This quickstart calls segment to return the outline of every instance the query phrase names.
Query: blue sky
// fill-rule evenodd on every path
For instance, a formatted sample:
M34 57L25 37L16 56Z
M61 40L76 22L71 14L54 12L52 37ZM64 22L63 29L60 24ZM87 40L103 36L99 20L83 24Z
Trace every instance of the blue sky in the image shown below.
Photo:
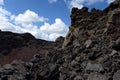
M99 9L103 9L108 6L109 3L113 1L114 0L35 0L0 0L0 29L4 31L10 31L20 33L28 32L35 36L36 38L48 40L53 41L59 36L64 36L67 34L69 25L70 25L70 12L72 8L72 7L76 7L81 8L84 6L86 6L90 9L95 8Z

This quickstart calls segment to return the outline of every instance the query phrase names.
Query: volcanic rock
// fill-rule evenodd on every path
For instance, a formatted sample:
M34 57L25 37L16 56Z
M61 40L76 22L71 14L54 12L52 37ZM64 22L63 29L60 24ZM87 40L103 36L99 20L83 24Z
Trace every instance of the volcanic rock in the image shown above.
M41 45L45 47L45 50L48 49L48 52L44 52L40 49L41 47L37 49L37 53L41 53L33 56L33 58L28 61L29 62L19 60L12 63L4 66L0 65L0 79L3 80L55 80L119 80L120 78L119 76L120 74L120 26L119 21L120 23L120 0L116 0L107 7L106 9L102 10L93 9L89 12L87 7L81 8L83 9L74 8L72 9L71 16L71 23L68 34L65 38L59 37L53 47L51 47L51 42L48 48L46 48L46 41L36 42L33 37L29 44L36 43L35 45L38 47ZM22 42L25 38L22 37L23 40L21 40L21 36L20 39ZM29 46L33 48L33 45ZM36 45L38 43L40 45Z
M43 40L37 39L29 33L17 34L19 33L14 33L6 31L1 31L0 34L0 64L4 64L9 63L16 59L21 59L25 61L29 61L35 53L36 54L43 54L49 52L49 50L53 50L55 45L55 42L50 42Z
M91 73L88 77L88 79L86 80L107 80L109 79L105 76L101 74L97 73Z
M120 70L118 70L113 76L113 80L120 80Z

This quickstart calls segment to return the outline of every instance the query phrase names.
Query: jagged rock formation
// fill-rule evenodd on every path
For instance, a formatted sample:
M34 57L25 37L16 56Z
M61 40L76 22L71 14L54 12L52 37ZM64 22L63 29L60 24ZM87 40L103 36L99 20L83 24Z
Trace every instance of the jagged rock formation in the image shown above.
M102 11L100 10L92 9L91 12L88 12L88 8L85 7L79 10L78 8L74 8L72 9L71 20L71 25L68 34L65 38L58 38L57 42L63 42L62 49L60 46L59 48L49 52L45 54L34 55L32 59L28 62L19 61L14 61L13 63L4 65L5 66L1 66L0 71L0 76L1 80L52 80L120 80L120 5L120 0L117 0L109 5L107 8Z

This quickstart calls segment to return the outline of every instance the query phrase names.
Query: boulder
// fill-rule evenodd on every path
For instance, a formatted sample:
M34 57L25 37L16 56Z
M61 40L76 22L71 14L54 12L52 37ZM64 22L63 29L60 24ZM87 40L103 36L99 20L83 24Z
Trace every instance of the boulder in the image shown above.
M120 80L120 70L118 70L115 74L114 72L113 79L114 80Z
M90 73L87 79L88 80L108 80L108 77L99 73Z
M101 64L93 63L88 63L85 69L87 71L95 71L100 72L104 71L104 69L102 65Z

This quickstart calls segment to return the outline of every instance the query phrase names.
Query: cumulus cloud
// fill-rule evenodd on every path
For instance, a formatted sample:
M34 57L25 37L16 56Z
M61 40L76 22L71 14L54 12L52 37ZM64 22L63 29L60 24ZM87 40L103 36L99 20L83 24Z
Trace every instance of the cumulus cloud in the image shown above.
M108 5L109 4L114 1L116 0L107 0Z
M52 33L58 33L62 34L67 32L67 30L68 30L66 25L65 24L60 18L56 18L55 21L56 22L50 25L49 23L45 23L44 25L40 27L40 30L44 32L49 34Z
M40 27L40 31L45 32L43 33L49 34L49 40L54 40L58 37L61 36L65 36L68 31L68 27L67 26L60 18L56 18L54 23L52 24L46 23L42 26Z
M81 9L83 6L84 0L71 0L69 3L69 7L72 8L73 7L77 7Z
M78 7L80 9L85 5L91 5L97 2L103 2L105 0L64 0L64 1L68 6L71 10L72 7Z
M58 1L59 0L48 0L50 4L51 3L54 3Z
M44 22L48 20L48 18L46 18L38 16L38 14L32 11L28 10L27 10L22 14L17 15L19 16L12 16L12 19L15 19L15 22L19 24L26 25L27 23L27 25L32 23L35 22Z
M9 17L10 19L11 13L10 12L6 10L2 7L0 7L0 29L7 31L9 30L12 31L17 31L17 27L16 27L11 23L10 22Z
M10 31L18 33L23 33L28 32L35 36L37 38L46 40L55 41L56 38L60 36L65 36L68 30L68 28L66 24L59 18L56 18L54 23L52 24L50 24L47 22L48 18L40 17L37 13L33 12L35 11L27 10L23 13L18 14L17 16L12 14L8 11L2 7L0 7L0 29L3 31ZM34 22L43 23L43 25L41 26L39 26L32 23L36 23Z

